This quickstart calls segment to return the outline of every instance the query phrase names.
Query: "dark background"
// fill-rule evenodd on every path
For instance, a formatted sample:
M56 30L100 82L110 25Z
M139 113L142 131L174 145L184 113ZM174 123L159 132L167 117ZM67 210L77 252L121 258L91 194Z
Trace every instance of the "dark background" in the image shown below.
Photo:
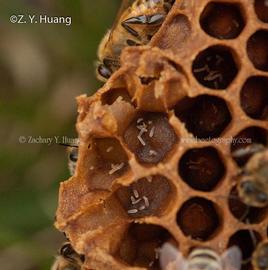
M7 270L37 270L50 269L55 254L64 238L53 226L55 212L57 205L57 199L59 182L69 177L67 166L67 157L65 148L56 144L54 139L51 145L39 143L32 144L28 143L30 136L37 138L49 138L66 136L72 138L77 137L74 126L76 118L76 96L84 93L91 94L102 85L95 78L94 64L96 60L96 53L99 42L106 31L111 26L117 10L120 4L120 0L11 0L0 0L0 136L1 140L0 155L0 269ZM12 14L60 16L72 16L72 26L67 26L63 24L12 24L9 19ZM21 144L19 139L23 135L27 142Z

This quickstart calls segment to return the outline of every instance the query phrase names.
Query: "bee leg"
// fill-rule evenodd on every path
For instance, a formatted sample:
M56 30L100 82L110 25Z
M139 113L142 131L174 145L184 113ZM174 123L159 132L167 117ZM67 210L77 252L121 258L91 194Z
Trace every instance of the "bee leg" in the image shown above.
M255 143L243 148L241 148L233 152L232 155L235 158L244 158L248 156L249 155L251 155L261 151L264 150L265 147L261 144Z
M140 38L140 36L137 31L136 31L127 24L129 23L123 22L121 24L123 28L126 28L124 29L135 37L138 38Z
M156 25L160 24L164 21L165 17L165 16L166 15L162 14L158 13L160 14L155 14L151 16L148 16L147 19L147 23L151 25Z
M102 78L106 79L105 80L109 78L112 74L111 70L104 65L105 64L100 64L97 69L97 74L98 74L102 77L98 77L98 78L103 80Z
M121 23L122 27L124 28L131 34L135 37L140 39L141 38L138 32L131 27L131 25L139 25L143 24L153 25L157 25L162 23L166 15L158 13L160 14L155 14L151 16L141 15L142 16L132 17L126 20Z
M141 44L134 42L136 41L130 40L132 39L127 39L126 42L128 46L138 46Z
M257 239L255 235L252 230L249 230L249 233L252 239L252 240L254 247L256 247L258 243ZM249 219L247 219L246 223L249 224L250 224Z
M114 69L118 69L120 66L119 60L115 58L105 58L103 59L103 63L109 70L113 71Z

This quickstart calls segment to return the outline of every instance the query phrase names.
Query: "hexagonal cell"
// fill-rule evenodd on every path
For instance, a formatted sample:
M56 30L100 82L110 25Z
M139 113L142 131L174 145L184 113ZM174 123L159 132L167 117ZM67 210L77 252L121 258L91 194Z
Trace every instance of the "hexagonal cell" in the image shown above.
M128 92L127 89L123 88L114 88L102 94L101 99L103 105L112 105L118 98L127 102L131 103L131 97L130 97Z
M266 0L255 0L255 1L254 5L256 14L258 18L262 21L266 23L268 23L268 1Z
M255 119L265 119L265 121L268 117L268 77L256 76L249 78L244 85L240 94L240 100L242 109L244 110L247 115Z
M255 243L257 244L261 239L260 235L255 231L251 230L252 231L246 230L242 230L238 231L230 237L228 244L228 247L237 246L239 247L242 253L243 264L242 265L242 270L246 270L251 269L251 260L252 254L256 248Z
M155 164L163 160L168 154L172 149L176 143L178 139L176 134L172 127L169 123L169 121L166 115L161 113L144 113L139 114L130 124L126 130L124 134L124 138L125 142L130 149L136 156L137 160L142 163L148 163Z
M163 176L159 175L155 175L140 179L127 187L122 187L117 190L116 195L129 217L134 218L141 218L147 216L153 215L157 216L161 216L164 210L168 207L171 200L175 192L168 179Z
M229 209L233 216L238 219L238 221L248 224L248 223L253 224L257 224L261 222L266 218L268 211L268 207L263 208L251 207L247 205L242 202L238 195L237 187L235 185L231 191L229 196L228 203Z
M186 123L186 128L195 136L199 138L206 138L208 139L218 137L224 130L231 121L231 116L225 101L220 98L212 96L206 95L202 95L195 98L186 98L181 101L176 105L175 112L176 116L182 121Z
M216 149L209 147L202 148L195 148L187 151L182 157L179 163L179 172L182 179L185 182L190 186L195 189L203 191L212 191L219 182L225 174L225 168L223 163Z
M84 174L83 178L87 180L90 189L96 189L105 190L110 188L113 182L116 178L120 177L127 172L129 167L128 162L128 158L125 152L120 143L117 139L113 138L94 138L91 143L83 159L84 164L82 164L83 167L88 169L84 169Z
M164 228L156 225L144 224L138 224L132 223L129 228L124 238L118 251L117 255L119 259L131 266L142 267L147 269L160 270L159 259L159 251L162 245L166 242L170 242L174 245L176 243L171 234Z
M201 241L205 241L212 238L215 234L215 232L219 229L220 223L220 219L215 206L212 202L206 199L199 197L194 197L185 202L180 209L177 215L177 222L182 231L185 235L197 240Z
M259 127L250 127L241 131L239 134L234 137L231 146L231 150L234 159L239 166L242 166L246 164L246 163L252 155L253 153L249 152L249 154L244 154L240 156L236 154L234 157L234 153L237 153L237 150L249 148L250 145L267 145L267 132L266 130Z
M256 68L260 70L267 71L268 71L268 31L266 30L260 30L256 32L249 38L247 45L247 50L248 56L251 61L255 67Z
M205 32L209 35L219 39L232 39L238 37L242 31L245 25L244 19L241 13L239 4L234 4L218 2L210 2L205 8L200 18L200 22L201 26Z
M208 88L216 90L222 90L227 88L235 78L238 72L238 68L236 63L234 59L233 53L231 49L225 46L212 46L198 54L193 63L192 70L194 76L200 84Z
M179 14L175 16L174 16L170 22L164 27L161 33L161 38L152 43L162 49L171 49L176 50L181 47L185 45L191 34L191 24L188 18L188 17L183 14Z

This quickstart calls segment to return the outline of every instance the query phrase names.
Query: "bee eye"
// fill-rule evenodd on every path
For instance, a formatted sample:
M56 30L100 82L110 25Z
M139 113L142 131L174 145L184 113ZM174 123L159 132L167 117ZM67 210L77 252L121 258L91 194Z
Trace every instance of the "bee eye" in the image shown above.
M263 193L264 192L259 192L257 198L259 202L264 203L268 201L268 197L267 194Z
M255 192L256 190L253 182L248 180L247 181L243 181L241 184L241 187L246 194L251 194Z
M69 159L74 162L77 162L78 158L78 152L76 148L75 148L73 149L72 149L69 155Z
M98 73L103 77L107 79L110 77L112 73L111 72L105 65L101 64L98 66Z
M268 257L260 256L257 261L257 263L260 269L266 269L268 266Z

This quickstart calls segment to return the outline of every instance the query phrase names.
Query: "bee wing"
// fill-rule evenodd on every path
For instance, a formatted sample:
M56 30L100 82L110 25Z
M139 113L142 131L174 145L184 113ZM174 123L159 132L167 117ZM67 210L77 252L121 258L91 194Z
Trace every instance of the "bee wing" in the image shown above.
M242 261L242 254L240 250L237 246L234 246L230 248L225 252L224 252L222 256L222 260L224 267L225 270L240 270Z
M175 270L182 270L186 269L187 262L184 260L183 256L179 251L179 250L169 243L165 243L161 248L160 253L160 265L162 270L174 269ZM168 268L169 264L173 266L173 268Z

